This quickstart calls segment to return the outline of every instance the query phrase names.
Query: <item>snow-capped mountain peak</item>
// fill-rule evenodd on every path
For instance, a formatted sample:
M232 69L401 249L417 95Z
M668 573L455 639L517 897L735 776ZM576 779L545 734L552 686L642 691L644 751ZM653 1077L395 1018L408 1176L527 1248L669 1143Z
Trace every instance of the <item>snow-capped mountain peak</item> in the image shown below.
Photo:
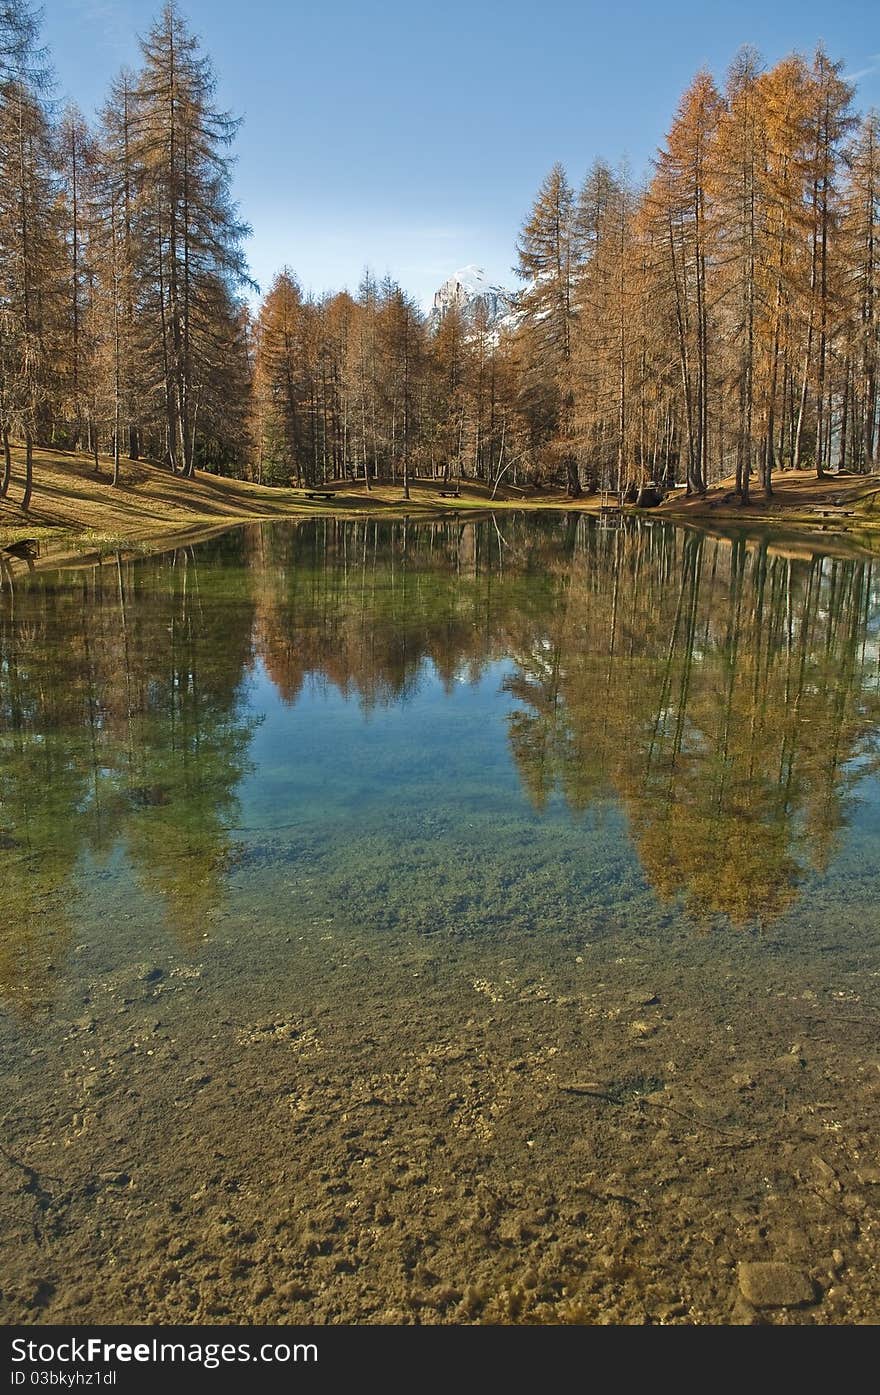
M429 327L434 330L453 306L458 309L468 327L473 329L480 309L486 313L486 327L490 330L497 330L511 315L513 304L511 293L500 286L492 285L487 281L484 269L476 264L470 264L453 273L434 294L432 306L428 318Z
M463 306L486 291L487 285L484 268L471 264L454 272L434 294L433 308L442 312L452 304Z

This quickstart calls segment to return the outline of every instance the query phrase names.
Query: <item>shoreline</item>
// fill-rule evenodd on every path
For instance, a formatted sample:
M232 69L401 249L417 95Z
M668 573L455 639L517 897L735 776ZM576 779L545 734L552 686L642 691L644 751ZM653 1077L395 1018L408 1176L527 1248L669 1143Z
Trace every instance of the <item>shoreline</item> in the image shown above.
M403 499L401 483L375 482L369 491L359 481L327 486L329 498L307 499L304 489L272 487L201 473L188 481L148 462L123 462L119 486L110 485L112 460L101 457L101 473L96 475L92 457L78 452L35 450L33 506L25 518L16 504L22 485L21 452L15 450L10 499L0 501L0 550L7 564L22 559L6 549L32 542L41 561L69 562L118 550L148 550L181 544L239 524L315 517L354 518L368 516L435 518L478 517L490 512L571 511L599 517L603 505L599 494L572 499L561 489L539 491L508 486L494 494L486 484L463 479L458 497L442 497L443 481L412 480L410 500ZM803 538L866 535L866 545L880 529L880 515L859 507L860 497L878 487L877 477L816 477L813 472L780 472L771 502L755 496L745 506L731 498L729 480L712 487L704 497L676 495L652 509L623 506L622 515L656 519L702 528L771 528Z

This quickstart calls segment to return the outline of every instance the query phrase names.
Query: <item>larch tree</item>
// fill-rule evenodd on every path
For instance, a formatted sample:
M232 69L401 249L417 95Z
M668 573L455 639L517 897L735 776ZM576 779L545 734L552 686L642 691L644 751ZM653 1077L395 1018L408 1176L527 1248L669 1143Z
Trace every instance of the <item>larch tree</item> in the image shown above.
M704 493L708 471L710 396L711 314L709 281L715 256L714 231L707 191L714 142L724 105L712 76L700 71L683 96L665 144L658 157L656 174L648 193L647 209L654 223L656 289L661 300L665 298L672 308L686 442L686 480L688 492Z
M303 353L303 326L305 313L301 289L290 270L285 268L275 279L262 304L257 321L255 359L255 393L258 404L260 439L261 480L266 472L273 482L286 482L293 474L300 485L308 476L304 471L303 447L306 439L301 372Z
M766 498L772 495L772 473L775 466L791 460L793 447L793 392L796 350L801 324L800 310L808 283L807 232L805 211L809 171L809 73L802 57L794 54L760 75L758 97L762 111L764 148L761 193L763 207L762 234L759 263L760 289L757 383L760 411L759 468Z
M389 460L393 479L400 475L405 499L409 499L414 453L419 430L417 382L423 367L423 323L413 300L394 281L386 280L381 287L378 325L380 350L383 361L387 422L390 427Z
M97 142L101 197L96 213L113 248L113 261L99 264L98 275L110 276L121 300L118 325L120 414L125 427L127 456L136 462L148 429L154 428L153 413L156 377L151 374L151 326L144 309L150 298L146 293L146 231L141 213L145 191L142 176L135 162L136 109L134 76L124 68L111 84L108 98L103 108ZM117 312L112 310L112 331L115 341ZM105 306L108 302L107 284L103 285Z
M109 437L113 461L112 484L119 485L123 433L131 391L131 367L135 357L132 317L128 312L132 301L134 269L129 259L125 194L111 155L102 161L97 177L92 239L93 256L96 264L92 318L96 357L96 418L103 424L105 439Z
M578 429L582 456L591 462L592 484L598 471L603 489L614 486L623 494L629 485L644 482L634 478L638 448L639 403L643 373L637 346L640 316L640 260L637 250L637 231L634 220L635 200L622 173L614 175L604 167L602 171L604 191L601 203L596 202L576 288L577 318L572 338L572 375L575 421Z
M431 348L434 377L433 399L434 407L434 430L431 443L432 466L439 456L444 482L448 482L452 468L460 476L462 472L467 425L467 393L473 351L460 306L453 301L446 309L435 331Z
M569 496L578 497L582 491L573 427L574 397L571 379L572 332L576 311L577 244L574 195L563 167L557 163L545 177L517 244L518 259L517 272L526 284L518 299L524 375L522 386L524 411L531 418L536 446L547 446L564 468Z
M726 91L726 108L718 127L713 174L715 199L720 226L719 243L722 331L725 341L725 380L733 403L730 432L735 457L736 491L744 503L749 500L751 476L756 454L756 368L760 286L760 263L765 244L765 205L762 186L765 154L763 112L759 97L759 62L753 50L743 49L730 68Z
M376 328L378 289L374 278L369 271L365 271L360 282L357 299L358 312L355 373L356 411L359 435L359 453L365 486L369 492L371 486L370 479L378 470L377 436L378 366Z
M809 244L810 266L807 299L807 332L802 358L800 393L794 447L794 464L798 467L812 438L815 469L821 478L828 458L831 432L829 404L826 399L829 335L832 326L834 290L832 276L833 244L841 213L840 161L843 145L855 122L850 109L854 90L842 77L842 63L832 61L820 47L812 63L808 115L811 134L809 207Z
M502 479L561 480L572 497L600 482L624 495L653 479L700 493L735 467L737 492L745 502L756 480L770 496L776 470L790 466L868 470L876 464L878 429L878 122L870 113L854 132L851 85L822 48L810 60L793 54L766 70L748 49L735 60L722 93L709 73L698 72L681 99L644 191L599 160L576 192L558 163L544 180L518 239L516 314L498 321L483 304L455 304L427 321L397 282L365 276L356 293L305 295L287 270L274 280L254 320L240 296L249 283L242 247L247 232L231 197L231 146L238 123L218 106L213 68L172 0L143 40L140 67L115 79L94 130L73 106L56 115L37 13L27 0L0 0L0 494L8 497L15 451L24 446L24 506L31 505L35 445L89 449L100 475L100 449L111 452L118 482L123 456L161 461L184 477L197 468L252 475L273 484L392 479L409 495L414 477L472 476L496 490Z
M94 375L93 354L90 332L93 319L89 312L93 281L90 263L93 249L90 245L91 217L95 204L91 189L95 166L94 146L88 127L80 111L74 106L68 106L63 114L56 138L61 185L64 238L66 249L66 289L64 293L62 356L62 381L63 407L68 426L67 436L72 449L80 448L87 433L91 436L88 396L90 383Z
M142 43L143 66L135 84L135 158L144 264L141 269L141 303L152 324L152 353L162 386L166 424L166 455L172 469L191 477L195 467L195 429L199 407L195 383L199 373L199 329L209 318L214 303L213 288L219 279L232 289L249 281L241 244L249 230L239 218L230 194L231 164L228 152L239 123L214 105L216 80L211 66L172 0Z
M33 486L33 449L51 411L50 379L55 363L52 351L53 317L57 312L55 294L62 263L52 133L45 104L48 77L39 43L39 25L34 11L22 1L5 5L0 13L0 261L0 428L4 444L4 463L0 494L8 491L11 466L9 439L13 433L25 442L25 478L21 510L29 510Z
M847 153L848 168L841 231L846 269L846 298L848 310L849 371L843 399L841 433L841 465L863 463L870 470L876 462L878 422L878 360L880 356L880 117L872 110L863 119Z

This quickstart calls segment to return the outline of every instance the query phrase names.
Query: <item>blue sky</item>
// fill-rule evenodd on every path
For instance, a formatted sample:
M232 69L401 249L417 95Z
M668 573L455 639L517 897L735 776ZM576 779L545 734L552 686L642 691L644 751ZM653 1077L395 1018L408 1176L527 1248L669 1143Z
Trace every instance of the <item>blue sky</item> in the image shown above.
M699 67L707 66L720 77L742 43L754 44L769 63L795 48L809 53L819 40L858 77L857 105L880 106L880 7L875 0L743 0L739 3L555 0L424 4L419 0L184 0L183 9L217 67L220 102L245 119L237 144L236 194L255 233L248 251L255 278L264 286L284 262L314 291L356 286L364 265L393 275L422 301L451 273L468 262L483 265L492 280L512 285L515 237L544 173L559 158L577 181L597 154L642 174L663 137L681 92ZM137 63L136 35L148 28L160 0L45 0L45 34L53 53L60 94L74 98L88 115L100 105L109 79L123 63Z

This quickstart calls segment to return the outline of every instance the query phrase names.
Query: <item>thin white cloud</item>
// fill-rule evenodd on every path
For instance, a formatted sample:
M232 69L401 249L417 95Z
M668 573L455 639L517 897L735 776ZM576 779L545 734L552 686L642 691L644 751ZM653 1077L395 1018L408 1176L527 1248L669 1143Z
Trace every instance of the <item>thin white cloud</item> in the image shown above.
M119 57L128 53L133 35L137 27L129 5L123 0L66 0L67 9L77 15L82 23L97 34L99 43Z
M854 82L880 71L880 54L869 55L868 64L864 67L855 71L846 73L845 77L847 81Z

